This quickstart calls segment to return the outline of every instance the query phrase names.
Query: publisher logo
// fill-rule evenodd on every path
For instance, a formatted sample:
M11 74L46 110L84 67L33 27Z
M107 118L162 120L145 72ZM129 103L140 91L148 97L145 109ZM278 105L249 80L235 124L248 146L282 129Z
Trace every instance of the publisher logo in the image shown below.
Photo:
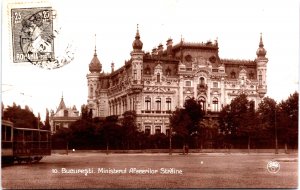
M267 169L269 172L270 173L277 173L280 169L280 163L276 161L269 161L267 165Z

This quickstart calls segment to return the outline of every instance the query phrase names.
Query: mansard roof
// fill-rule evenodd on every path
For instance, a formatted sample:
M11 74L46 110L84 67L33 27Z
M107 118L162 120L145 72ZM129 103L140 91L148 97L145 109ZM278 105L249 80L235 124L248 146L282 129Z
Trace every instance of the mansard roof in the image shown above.
M252 60L248 60L236 59L219 59L222 61L220 62L226 65L253 65L251 66L256 65L256 62Z

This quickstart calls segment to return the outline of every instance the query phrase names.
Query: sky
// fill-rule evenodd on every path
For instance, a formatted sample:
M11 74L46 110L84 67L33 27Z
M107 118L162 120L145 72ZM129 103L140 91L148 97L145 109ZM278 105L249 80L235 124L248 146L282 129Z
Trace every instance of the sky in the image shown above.
M122 67L125 60L130 59L130 53L138 24L144 52L150 51L161 43L165 46L167 39L171 37L175 45L182 38L188 42L204 42L218 39L220 58L255 60L261 32L269 61L267 68L267 80L268 90L266 95L274 99L278 102L287 99L289 95L298 90L299 72L299 2L295 0L212 0L208 1L200 0L106 0L94 1L90 0L80 1L63 0L65 1L54 0L49 2L57 14L54 27L60 30L55 42L55 51L59 55L66 45L71 45L74 58L70 63L60 68L49 70L37 67L29 63L12 63L12 51L10 17L7 10L7 1L2 2L2 31L1 68L2 78L1 99L5 106L10 105L15 102L22 107L28 104L35 114L40 113L43 121L45 117L46 108L56 110L62 97L68 107L76 106L79 111L81 106L87 103L87 81L86 76L89 72L88 67L93 57L95 45L104 72L111 72L111 63L115 62L115 69Z

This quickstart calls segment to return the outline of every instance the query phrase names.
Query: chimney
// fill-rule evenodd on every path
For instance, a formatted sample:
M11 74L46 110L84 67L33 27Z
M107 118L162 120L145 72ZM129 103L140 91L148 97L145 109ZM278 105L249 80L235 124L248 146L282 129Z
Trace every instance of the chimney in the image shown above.
M154 47L152 50L152 55L156 55L157 53L157 48Z
M163 45L160 43L157 50L158 50L158 55L162 55L163 53Z
M114 72L114 63L112 61L111 66L111 73Z
M172 48L173 42L171 38L170 37L167 41L166 45L167 47L167 55L170 57L172 57Z

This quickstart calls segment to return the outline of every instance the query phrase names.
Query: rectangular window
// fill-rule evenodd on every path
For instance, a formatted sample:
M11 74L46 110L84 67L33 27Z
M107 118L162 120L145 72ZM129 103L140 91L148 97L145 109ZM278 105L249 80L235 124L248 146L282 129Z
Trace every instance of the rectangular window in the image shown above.
M145 107L146 105L146 111L150 111L151 109L151 98L147 97L145 100L145 105L146 103Z
M134 70L134 80L137 80L137 72L138 71Z
M259 85L262 85L262 75L259 75Z
M161 132L161 126L155 126L155 134L160 134Z
M191 81L185 81L185 86L191 86Z
M167 107L167 111L170 111L171 109L171 98L167 98L166 101Z
M160 73L157 73L157 83L160 83Z
M166 136L169 136L170 134L170 129L166 129Z
M161 98L157 98L156 101L157 106L156 109L157 111L161 111Z
M218 82L213 82L213 88L218 88Z
M146 135L150 135L151 133L151 126L145 126L145 133Z

